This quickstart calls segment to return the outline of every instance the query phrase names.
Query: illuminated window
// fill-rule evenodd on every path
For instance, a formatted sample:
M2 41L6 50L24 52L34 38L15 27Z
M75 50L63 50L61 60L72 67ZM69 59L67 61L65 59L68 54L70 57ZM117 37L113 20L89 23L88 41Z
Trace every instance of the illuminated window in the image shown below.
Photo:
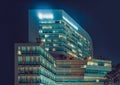
M54 49L53 47L52 51L56 51L55 47Z
M88 66L84 65L81 65L81 68L86 68Z
M45 37L46 38L50 36L46 34Z
M75 46L73 44L69 43L68 44L68 45L74 48Z
M88 60L91 60L92 59L91 55L89 58L88 56Z
M52 29L52 26L42 26L42 29Z
M98 65L98 63L96 62L87 61L89 62L86 64L91 65Z
M66 39L66 36L61 34L59 34L59 38L63 38Z
M47 39L47 42L51 42L51 39Z
M75 53L77 52L73 49L71 50Z
M38 18L41 19L53 19L54 17L52 13L38 13Z
M46 51L49 51L49 48L45 48Z
M77 43L81 46L83 46L81 42L79 42Z
M48 20L46 21L41 21L38 23L55 23L55 21L49 20L51 21Z
M58 44L53 44L53 46L58 46Z
M97 82L99 82L98 78L96 81Z
M45 42L45 39L42 39L43 42Z
M109 63L104 63L104 66L107 66L111 67L111 64Z
M79 53L80 56L82 56L82 53Z
M39 30L39 33L43 33L43 31L41 30Z
M17 54L20 55L22 54L20 50L18 50Z

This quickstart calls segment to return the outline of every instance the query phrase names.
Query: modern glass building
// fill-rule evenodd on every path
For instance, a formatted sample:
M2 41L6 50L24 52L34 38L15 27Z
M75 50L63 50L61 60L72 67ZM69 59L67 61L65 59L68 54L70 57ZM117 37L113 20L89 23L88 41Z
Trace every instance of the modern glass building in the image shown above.
M62 10L29 10L29 42L37 42L41 40L42 43L43 41L44 49L47 51L51 54L57 59L65 59L69 57L70 58L77 58L77 59L81 58L83 59L88 57L92 57L93 55L92 41L88 33L75 21L65 12Z
M91 59L93 60L88 61L86 67L86 69L84 75L84 80L87 80L99 83L100 85L104 85L105 77L106 74L112 70L112 68L111 63L113 63L109 60L95 59Z
M40 44L36 43L17 43L19 44L15 44L15 85L56 85L56 80L55 76L56 70L56 63L54 58L49 54L43 50L44 49L40 47Z
M15 44L15 85L103 85L104 78L103 77L107 72L111 70L111 61L108 61L96 59L92 59L93 57L93 50L92 41L89 35L81 26L77 24L77 22L72 19L69 15L62 10L29 10L29 34L28 43L19 43Z

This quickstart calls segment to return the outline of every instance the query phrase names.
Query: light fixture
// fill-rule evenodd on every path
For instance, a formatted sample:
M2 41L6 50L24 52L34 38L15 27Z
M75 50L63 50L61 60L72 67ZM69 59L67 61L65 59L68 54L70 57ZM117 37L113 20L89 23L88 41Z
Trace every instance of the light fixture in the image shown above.
M78 27L76 26L65 17L63 15L63 19L72 26L77 30L78 30Z
M52 13L38 13L38 18L41 19L53 19L53 17L54 17Z

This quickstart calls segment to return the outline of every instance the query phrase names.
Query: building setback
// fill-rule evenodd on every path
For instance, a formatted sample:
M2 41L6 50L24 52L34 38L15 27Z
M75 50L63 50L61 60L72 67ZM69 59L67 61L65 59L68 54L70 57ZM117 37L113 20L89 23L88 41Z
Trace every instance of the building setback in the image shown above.
M94 85L92 84L99 85L103 85L104 79L104 75L111 70L111 61L100 60L98 59L93 59L93 50L92 41L88 33L79 25L66 13L62 10L29 10L29 34L28 43L19 43L15 44L15 85L84 85L82 84L89 85Z

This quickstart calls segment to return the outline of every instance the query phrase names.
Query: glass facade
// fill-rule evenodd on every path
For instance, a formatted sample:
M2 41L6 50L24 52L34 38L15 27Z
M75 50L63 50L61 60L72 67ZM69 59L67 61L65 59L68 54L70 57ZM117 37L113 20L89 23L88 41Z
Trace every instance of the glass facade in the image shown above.
M41 45L35 45L23 44L19 44L21 45L16 45L16 56L17 62L16 60L17 68L16 66L17 72L17 76L18 74L17 78L18 84L16 85L27 84L37 84L41 83L39 84L52 85L56 85L55 80L55 74L56 70L54 65L56 64L56 63L53 57L44 51L40 46Z
M85 69L84 79L86 80L87 79L92 80L96 80L96 82L100 82L100 81L104 83L105 77L104 76L109 72L110 72L112 67L111 66L111 61L105 60L96 59L92 59L92 60L87 62L86 71Z
M57 59L65 59L67 57L71 57L79 59L80 58L84 59L85 58L91 56L93 56L92 49L92 42L90 37L86 31L79 25L67 14L62 10L30 10L29 13L29 41L32 42L36 42L36 40L34 40L35 39L38 38L44 43L43 47L44 45L45 50L52 54L56 52L56 54L61 54L60 56L58 55L54 57ZM40 16L44 18L39 18L38 15L40 13L45 14L46 16ZM52 18L48 17L47 14L52 14L53 17ZM33 33L33 31L37 31ZM34 34L37 33L37 35ZM34 39L33 40L33 38L34 35Z
M29 43L21 43L15 44L15 85L100 85L104 84L99 84L104 81L104 75L111 70L111 61L100 60L96 59L92 59L93 55L92 41L88 33L79 25L66 13L62 10L30 10L29 13Z

